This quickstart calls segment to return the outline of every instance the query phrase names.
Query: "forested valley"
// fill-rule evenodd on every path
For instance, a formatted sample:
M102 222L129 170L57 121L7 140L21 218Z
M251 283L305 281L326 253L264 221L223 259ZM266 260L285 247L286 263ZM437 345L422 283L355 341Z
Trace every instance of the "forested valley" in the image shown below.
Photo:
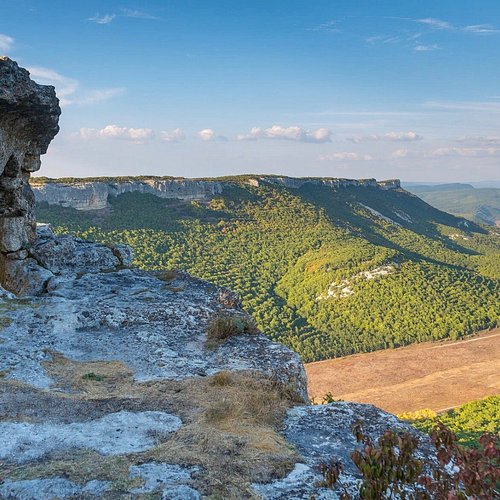
M237 179L226 183L223 193L205 202L164 199L149 194L127 193L110 199L110 209L84 212L43 203L37 207L38 221L52 223L57 233L69 232L82 238L102 242L123 242L135 249L135 266L154 270L179 269L239 292L244 306L267 335L299 352L305 362L394 347L430 340L454 339L499 325L500 305L500 238L498 231L439 211L403 189L385 190L374 187L343 187L338 189L311 184L295 189L263 183L257 188Z

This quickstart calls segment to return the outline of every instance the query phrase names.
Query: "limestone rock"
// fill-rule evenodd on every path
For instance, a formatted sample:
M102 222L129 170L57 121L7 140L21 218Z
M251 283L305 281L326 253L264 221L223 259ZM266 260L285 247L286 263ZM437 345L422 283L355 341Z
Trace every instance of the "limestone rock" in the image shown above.
M7 57L0 57L0 253L14 252L24 249L36 239L34 210L35 199L29 184L30 174L40 168L40 155L46 152L49 144L59 130L58 123L60 112L59 103L53 87L39 85L30 79L29 73ZM0 280L4 287L15 293L24 293L39 289L39 282L42 272L35 272L33 286L27 283L34 268L33 262L27 261L24 267L26 276L22 277L23 267L20 263L8 265L2 255Z
M47 282L53 276L52 272L38 265L37 261L31 258L21 259L11 258L12 254L0 254L0 278L3 285L6 289L18 295L25 296L38 295L45 291Z
M421 457L432 458L434 454L430 440L427 436L422 436L414 427L371 405L346 402L338 402L325 405L313 405L296 407L290 410L284 424L283 434L290 443L295 446L304 460L296 464L294 470L286 477L268 484L254 484L254 490L268 500L308 500L313 497L322 500L339 498L341 491L340 487L333 490L317 486L323 478L319 471L319 465L334 460L339 460L345 468L341 476L341 482L354 498L359 498L358 485L361 475L350 458L351 452L360 447L351 431L352 426L358 422L362 423L364 432L375 442L388 429L411 433L420 438L419 453Z
M114 254L113 249L101 244L96 244L77 239L70 236L60 236L51 238L41 238L34 244L30 250L30 255L37 260L37 262L45 268L56 274L66 273L75 275L76 274L88 272L95 272L113 269L122 263L120 259Z

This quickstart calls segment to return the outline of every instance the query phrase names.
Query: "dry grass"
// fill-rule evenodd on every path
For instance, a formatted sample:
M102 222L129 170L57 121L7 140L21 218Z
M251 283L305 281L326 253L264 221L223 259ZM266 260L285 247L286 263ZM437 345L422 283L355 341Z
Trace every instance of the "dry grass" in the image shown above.
M186 379L182 381L160 381L136 384L129 369L119 362L73 362L55 354L52 361L44 365L59 386L72 391L66 395L56 394L50 397L88 402L96 412L112 412L127 409L136 411L161 410L174 413L182 419L184 425L180 430L169 436L158 436L157 445L149 451L120 457L104 457L89 451L66 453L64 457L51 457L42 463L24 465L3 470L0 463L0 474L23 479L61 475L77 482L84 482L95 478L113 481L114 492L124 492L131 484L128 475L128 466L153 461L199 466L201 470L193 479L193 486L203 494L216 498L240 499L254 497L250 487L252 482L264 482L283 476L291 470L298 458L296 453L278 432L287 410L293 403L281 385L259 374L248 372L221 372L211 377ZM104 378L97 383L83 376L91 372ZM87 408L85 418L94 418ZM34 396L33 405L38 404Z
M249 316L237 315L224 312L218 312L210 319L207 328L207 341L210 343L215 343L226 339L231 336L243 334L250 334L257 333L258 329L254 319Z
M398 349L387 350L306 364L310 398L320 402L327 392L331 392L335 398L373 404L385 410L396 414L416 411L425 408L438 411L457 406L472 400L500 393L500 330L497 329L471 338L454 342L433 342L414 345Z
M164 270L166 271L161 271L157 273L156 272L156 277L161 280L169 282L175 280L177 277L177 271L173 270Z

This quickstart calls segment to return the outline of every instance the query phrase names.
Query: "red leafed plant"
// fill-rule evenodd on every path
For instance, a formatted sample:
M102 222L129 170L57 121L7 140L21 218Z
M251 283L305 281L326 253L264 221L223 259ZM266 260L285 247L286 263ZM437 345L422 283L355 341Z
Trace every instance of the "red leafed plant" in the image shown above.
M467 449L457 444L456 436L442 424L438 424L430 436L436 450L437 464L428 460L419 460L415 455L420 439L409 432L396 432L388 429L375 443L363 430L361 424L357 423L353 428L353 433L362 448L351 453L351 459L361 473L362 479L359 486L359 494L361 498L371 500L398 498L404 500L491 500L500 497L499 485L500 479L500 453L497 436L484 434L479 441L480 449ZM320 464L320 470L325 480L317 485L332 488L341 487L343 491L341 498L346 499L352 498L347 491L340 478L344 465L333 459L329 464Z

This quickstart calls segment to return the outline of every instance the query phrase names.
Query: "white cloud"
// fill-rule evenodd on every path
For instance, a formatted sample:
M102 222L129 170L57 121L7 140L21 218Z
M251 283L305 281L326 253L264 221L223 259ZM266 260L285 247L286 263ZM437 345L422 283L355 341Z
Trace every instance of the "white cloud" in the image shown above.
M434 29L443 30L447 30L454 29L454 26L451 24L449 22L434 18L426 18L422 19L417 19L416 22L427 25Z
M270 139L286 140L298 142L321 143L331 142L332 132L325 128L319 128L315 130L307 130L297 126L284 127L277 125L272 125L274 126L265 129L258 127L253 127L248 134L241 134L237 136L237 140L247 140Z
M157 20L161 18L142 11L124 8L122 9L121 10L122 16L132 18L138 19L153 20Z
M215 140L217 136L216 135L215 131L212 129L207 128L200 131L197 134L200 139L204 141L211 141Z
M34 80L41 84L48 85L52 85L56 87L57 96L59 97L61 105L62 106L73 104L72 96L78 90L79 82L75 79L64 76L57 72L48 68L40 67L27 67L28 70Z
M499 30L488 24L483 24L479 25L474 25L464 26L463 31L467 33L482 34L491 34L500 33L500 30Z
M170 131L164 131L160 132L160 136L163 141L166 142L181 142L185 140L186 139L185 135L181 129L177 128L173 130L169 132Z
M414 48L415 51L420 52L426 52L430 51L439 50L440 48L440 46L436 44L430 44L426 45L422 44L417 44Z
M90 18L88 18L88 20L97 24L99 24L104 25L109 24L116 18L116 14L106 14L102 16L98 13L97 14Z
M390 132L382 135L372 134L373 135L358 136L349 138L347 139L356 144L358 143L370 141L383 141L402 142L406 142L422 140L423 138L422 136L412 131L407 132Z
M14 44L15 40L10 36L3 34L0 33L0 52L7 53L10 51Z
M114 88L95 90L91 91L86 94L79 99L74 102L77 104L81 104L81 105L97 103L98 102L103 102L115 97L121 95L126 92L126 88L118 87Z
M361 155L357 153L353 152L337 152L325 155L321 155L317 158L321 161L369 161L374 160L372 156L367 154Z
M111 124L101 129L85 128L81 128L77 135L81 138L86 140L91 139L119 139L132 141L136 144L142 144L154 137L154 133L152 129L148 128L134 128L120 127L114 124Z
M79 81L73 78L67 77L51 69L42 67L27 67L28 70L34 80L41 84L48 85L53 85L56 89L56 93L60 101L62 107L74 104L83 105L88 105L109 100L124 93L126 89L122 87L103 89L98 89L87 91L80 91L80 85Z

